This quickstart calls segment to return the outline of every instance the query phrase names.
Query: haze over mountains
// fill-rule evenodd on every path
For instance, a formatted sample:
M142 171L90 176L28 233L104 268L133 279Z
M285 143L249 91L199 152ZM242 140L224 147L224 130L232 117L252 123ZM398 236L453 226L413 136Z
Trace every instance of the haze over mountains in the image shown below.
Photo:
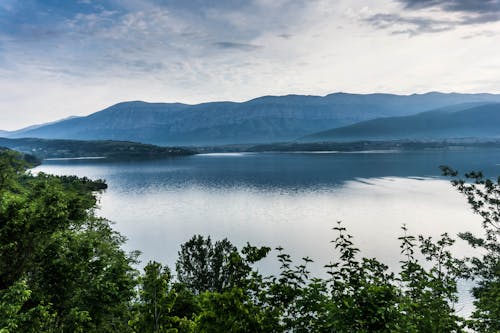
M0 134L10 138L31 137L54 139L105 140L124 140L163 145L207 145L249 143L264 143L293 140L307 136L307 140L340 140L373 138L378 139L425 136L437 137L461 135L472 136L485 134L494 136L498 121L499 106L493 103L500 103L500 95L486 94L454 94L433 93L408 95L374 94L364 95L341 93L335 93L323 97L295 95L261 97L243 103L229 102L219 102L191 105L176 103L149 103L137 101L120 103L85 117L75 117L48 124L33 126L17 131ZM487 117L490 121L485 130L481 126ZM440 109L429 113L413 116L419 112ZM449 125L454 125L447 130L437 132ZM369 120L375 121L355 124ZM325 131L320 134L310 134Z

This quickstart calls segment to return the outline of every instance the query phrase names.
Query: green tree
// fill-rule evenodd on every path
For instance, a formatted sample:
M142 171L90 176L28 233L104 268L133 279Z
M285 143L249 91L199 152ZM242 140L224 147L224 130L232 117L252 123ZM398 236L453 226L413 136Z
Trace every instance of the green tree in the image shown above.
M26 281L20 280L7 289L0 291L0 333L12 333L21 331L21 327L26 327L25 323L29 323L29 329L23 332L37 332L39 333L50 332L50 326L54 319L54 317L50 310L50 306L38 305L37 307L33 307L26 311L22 308L29 302L32 291L28 289Z
M484 255L468 258L471 269L470 278L475 279L476 285L471 291L475 299L474 303L475 309L469 322L470 327L481 332L500 332L500 326L500 176L495 180L485 178L481 172L473 172L465 174L465 179L459 178L458 172L448 167L442 167L444 175L452 177L452 185L465 196L474 213L478 214L482 219L484 233L482 237L474 235L470 232L460 233L459 237L465 240L474 248L480 248Z
M280 265L280 275L267 277L262 282L262 290L258 295L259 299L259 303L264 310L266 330L270 332L283 332L290 331L299 332L314 331L317 327L315 318L321 311L321 301L324 301L325 283L319 280L310 281L309 278L308 264L313 261L308 258L303 258L301 264L294 266L290 255L284 252L282 247L275 248L278 252L277 258Z
M402 301L400 305L402 313L407 314L401 318L400 328L408 332L462 332L462 319L456 315L453 305L458 301L457 290L457 280L466 277L466 269L463 261L453 257L449 249L455 243L445 232L436 243L430 238L418 237L418 247L420 254L424 256L426 263L430 268L425 268L415 257L417 245L417 238L407 234L407 229L403 225L404 236L400 237L402 253L405 257L401 262L401 270L399 279L402 285Z
M264 319L262 310L259 306L255 305L245 291L241 288L234 287L221 293L215 292L207 292L200 295L201 299L202 311L195 320L195 332L211 333L224 332L247 333L270 332L264 329L263 321Z
M11 304L22 304L16 311L18 317L31 319L16 321L19 332L42 332L42 326L53 332L124 332L128 330L129 307L134 291L136 271L132 268L136 254L125 254L121 248L125 239L113 230L107 220L95 217L96 192L106 187L102 181L92 181L75 177L59 177L40 174L34 176L25 172L29 164L22 160L21 155L4 151L0 156L0 170L2 182L0 190L0 293L4 295L18 295L17 301L11 300ZM12 293L21 287L25 288L23 292ZM5 308L6 303L1 303L0 308Z
M326 266L330 277L328 284L330 294L331 310L326 314L328 318L325 322L329 330L334 330L338 332L386 332L393 331L397 328L396 324L400 321L400 314L398 310L398 304L400 300L400 293L394 282L395 278L393 273L388 271L388 267L377 260L367 258L357 259L358 249L353 245L352 236L346 233L345 227L339 222L335 229L338 233L338 237L332 242L339 253L339 261Z
M156 333L174 331L168 329L173 329L174 319L171 315L171 312L176 299L176 295L175 291L171 289L171 274L169 269L156 262L149 262L144 269L144 275L140 277L139 292L139 299L135 309L136 313L136 318L131 322L136 332L149 333Z
M266 256L271 249L267 247L253 247L248 244L243 248L241 253L238 252L237 248L226 239L212 243L210 237L205 238L199 235L192 237L190 240L182 245L176 265L177 277L179 281L184 284L192 291L197 294L207 291L223 292L234 287L240 287L246 284L247 279L252 271L252 265Z
M25 155L6 149L0 148L0 193L7 190L12 190L15 185L17 186L16 180L25 172L27 168L39 164L39 161L29 155Z
M131 266L135 261L135 254L129 255L125 254L121 247L125 239L114 231L106 220L96 219L87 223L84 230L65 230L53 234L46 248L36 256L38 264L32 278L34 299L40 302L50 302L57 315L56 326L63 331L105 332L128 331L128 321L130 317L130 301L134 295L136 272Z

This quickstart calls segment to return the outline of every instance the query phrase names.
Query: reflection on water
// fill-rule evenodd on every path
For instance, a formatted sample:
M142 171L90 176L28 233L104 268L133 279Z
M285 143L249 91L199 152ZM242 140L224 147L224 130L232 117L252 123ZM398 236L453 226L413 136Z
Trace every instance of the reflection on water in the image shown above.
M109 188L102 196L100 214L116 222L115 228L128 237L127 249L143 251L142 261L157 260L173 266L180 245L194 234L211 235L215 240L226 237L240 247L248 241L254 245L282 246L297 260L307 255L315 260L312 271L319 275L323 274L322 266L336 257L329 241L336 237L331 228L339 220L343 221L365 256L380 258L392 268L396 268L400 259L398 238L404 222L413 233L437 236L445 231L453 235L466 230L481 232L480 220L471 213L464 198L449 185L448 181L439 178L438 165L447 164L461 170L483 170L489 175L500 174L500 151L496 150L477 151L358 154L213 154L146 162L112 163L101 161L48 161L34 170L57 174L72 174L108 180ZM261 269L266 272L274 272L278 266L272 257L262 262ZM458 255L468 254L470 248L461 241L454 248Z

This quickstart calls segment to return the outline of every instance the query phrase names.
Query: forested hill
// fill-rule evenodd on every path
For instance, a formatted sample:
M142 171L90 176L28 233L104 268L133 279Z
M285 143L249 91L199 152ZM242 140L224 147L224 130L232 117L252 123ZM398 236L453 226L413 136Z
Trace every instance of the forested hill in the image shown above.
M31 154L40 159L49 158L68 158L91 157L97 157L109 159L149 159L170 157L191 155L195 153L188 149L173 147L161 147L153 145L133 142L117 141L94 141L72 140L54 140L46 139L26 138L16 139L0 138L0 146L6 147L21 152Z
M299 141L311 142L320 141L343 141L411 139L417 140L465 138L500 138L500 104L487 104L459 110L448 109L426 112L411 116L383 118L362 122L348 126L333 129L309 135L299 139Z
M425 141L407 140L374 140L372 141L329 141L307 142L291 142L257 145L246 148L245 151L252 152L346 152L381 151L404 151L439 150L443 151L450 150L478 149L485 148L500 148L500 140L468 141L470 140L429 140Z
M19 160L26 164L29 167L34 167L41 164L41 160L35 156L31 154L18 152L15 152L16 156L15 160ZM13 153L11 149L4 147L0 145L0 155L4 155L8 154Z
M193 105L174 103L149 103L137 101L120 103L85 117L74 118L4 134L9 137L31 137L61 139L92 140L121 140L166 145L203 145L249 143L267 143L292 140L309 134L380 117L405 116L433 109L468 103L500 103L500 95L486 94L453 94L433 93L408 95L376 94L358 94L337 93L324 96L307 96L301 95L267 96L240 103L232 102L218 102Z

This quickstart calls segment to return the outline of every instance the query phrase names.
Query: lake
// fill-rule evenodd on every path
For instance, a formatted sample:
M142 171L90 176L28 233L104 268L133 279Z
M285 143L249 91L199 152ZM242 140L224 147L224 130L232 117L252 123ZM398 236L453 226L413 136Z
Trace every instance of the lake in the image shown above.
M140 250L143 264L150 260L157 260L173 268L180 245L195 234L211 235L213 239L227 238L236 245L241 246L248 242L255 245L281 246L296 259L308 256L316 261L310 268L317 275L324 276L322 266L336 257L330 242L337 235L330 229L341 219L364 255L381 259L392 268L396 270L401 259L398 239L402 224L406 224L412 233L437 236L444 232L454 235L462 231L481 232L481 220L470 212L465 199L450 186L449 181L440 177L439 165L449 165L461 171L482 170L489 176L500 175L500 149L466 149L452 151L326 153L242 153L208 154L161 160L133 162L108 162L100 160L58 160L46 161L34 170L54 174L83 176L106 179L109 189L101 196L99 214L115 222L115 228L128 238L126 250ZM259 267L263 272L275 272L278 266L273 252ZM470 249L463 241L458 241L454 250L459 255L470 255Z

